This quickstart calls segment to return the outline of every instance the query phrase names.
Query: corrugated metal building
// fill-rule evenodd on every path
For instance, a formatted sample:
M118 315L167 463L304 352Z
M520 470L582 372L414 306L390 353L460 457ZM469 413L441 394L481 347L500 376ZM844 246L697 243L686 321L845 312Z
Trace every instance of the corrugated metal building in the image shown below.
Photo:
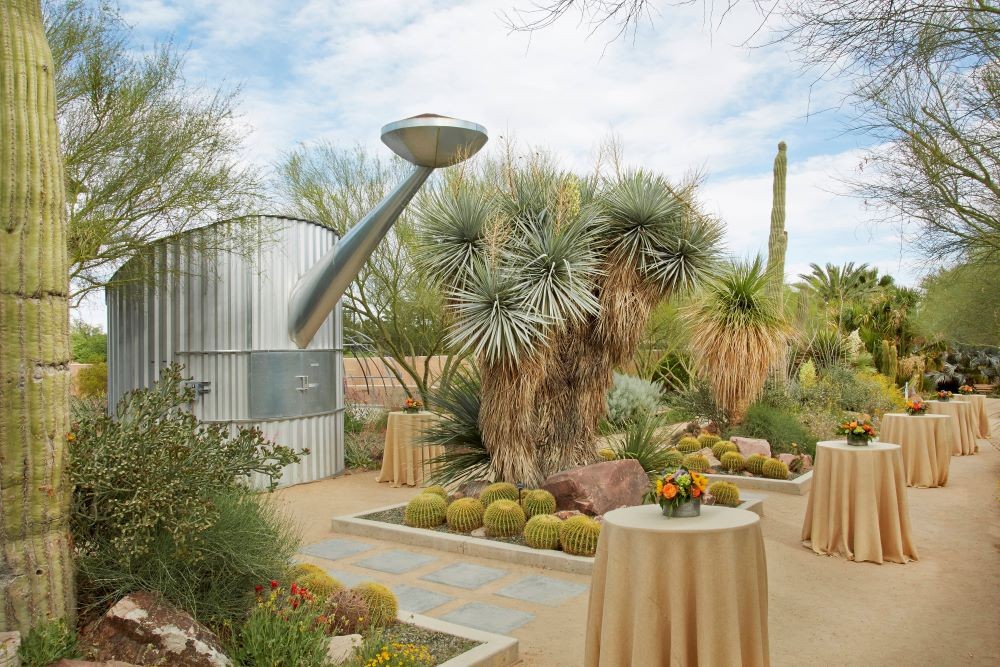
M152 385L161 368L176 361L183 364L199 392L191 410L202 420L256 426L277 443L311 451L300 463L286 468L280 484L287 485L317 480L342 472L344 465L343 436L343 355L342 314L339 302L305 351L297 348L288 335L288 300L299 278L338 242L335 232L314 222L262 215L254 222L225 222L164 239L121 268L106 295L108 310L109 405L114 406L127 391ZM218 245L211 238L228 238L231 230L242 251L207 250Z

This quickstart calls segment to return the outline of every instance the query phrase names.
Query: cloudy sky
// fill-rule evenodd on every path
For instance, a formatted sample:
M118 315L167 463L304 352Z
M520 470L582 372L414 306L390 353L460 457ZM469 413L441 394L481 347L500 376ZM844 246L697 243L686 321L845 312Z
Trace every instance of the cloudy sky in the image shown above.
M804 77L783 47L749 48L740 46L760 22L746 1L719 26L707 23L701 3L678 8L653 0L663 10L627 39L612 41L613 27L591 33L571 15L542 32L509 34L500 14L532 0L352 0L120 0L123 14L144 44L171 39L187 50L187 75L190 81L242 86L242 121L250 128L246 157L268 166L294 145L324 139L348 145L359 142L388 155L378 140L381 124L428 111L470 120L486 125L492 138L513 137L522 145L544 147L558 155L567 168L587 170L601 141L613 133L623 145L626 161L679 177L694 169L707 174L701 199L728 224L728 249L737 256L766 252L771 200L771 167L779 139L788 142L787 273L792 279L811 263L867 262L911 285L919 277L919 267L906 252L895 229L874 226L861 203L845 195L839 179L856 173L865 139L843 133L844 111L838 110L847 83Z

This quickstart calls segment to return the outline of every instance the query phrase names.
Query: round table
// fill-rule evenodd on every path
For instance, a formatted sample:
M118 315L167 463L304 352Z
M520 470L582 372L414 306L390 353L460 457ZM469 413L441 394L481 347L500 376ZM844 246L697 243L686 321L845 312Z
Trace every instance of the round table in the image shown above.
M427 411L412 413L398 411L389 413L388 418L382 466L377 482L389 482L395 487L404 485L417 486L423 481L425 461L443 453L443 446L425 446L418 440L424 431L438 419L437 415Z
M975 429L978 437L984 439L991 439L991 430L988 411L986 405L987 397L979 394L962 394L960 400L972 402L973 422L974 427L979 426Z
M918 558L910 533L905 477L900 445L875 442L863 447L850 446L844 441L817 442L813 478L802 531L803 545L820 554L841 555L855 561L904 563Z
M972 403L964 400L953 399L948 401L930 400L926 402L929 413L947 415L954 417L952 424L952 454L961 456L974 454L979 450L976 435L978 429L978 423L974 419Z
M585 644L585 666L618 667L649 665L753 666L769 664L766 559L758 516L750 511L703 505L700 517L667 519L657 504L617 509L604 515L592 577Z
M880 440L889 443L900 444L906 481L908 486L927 488L946 486L952 454L950 416L935 414L911 415L895 413L884 414L881 424Z

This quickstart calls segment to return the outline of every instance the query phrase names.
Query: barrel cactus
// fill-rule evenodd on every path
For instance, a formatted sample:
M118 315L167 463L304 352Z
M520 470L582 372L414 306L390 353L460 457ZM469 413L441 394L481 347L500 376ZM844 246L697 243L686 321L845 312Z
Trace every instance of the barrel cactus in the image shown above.
M432 493L421 493L412 499L407 505L404 512L404 520L406 525L419 528L431 528L441 525L446 520L447 504L442 496Z
M740 472L744 470L746 466L746 459L738 452L727 452L722 455L720 462L722 467L729 472Z
M525 513L519 504L512 500L500 499L491 503L485 510L483 521L487 535L495 537L509 537L517 535L524 529L526 521Z
M487 508L494 502L501 499L515 501L519 501L519 491L515 485L508 483L501 482L488 485L482 492L479 497L483 504Z
M701 473L705 472L710 468L708 460L705 456L697 454L690 454L685 456L682 462L682 466L688 470Z
M322 568L311 563L297 563L291 568L288 577L291 582L307 589L318 599L324 599L337 590L343 589L344 585L332 577Z
M745 469L755 475L763 475L763 465L770 459L760 454L754 453L749 456L746 461Z
M601 459L605 461L609 461L614 460L617 458L615 451L610 448L606 447L598 450L598 454Z
M421 493L430 493L438 495L445 499L446 501L449 499L449 495L446 489L442 486L438 485L435 485L422 489Z
M721 441L721 438L717 435L707 433L703 433L698 437L698 441L701 448L712 448L716 444Z
M584 515L576 515L563 522L560 531L560 543L564 551L569 554L585 556L593 556L596 552L598 540L600 533L600 524L592 518Z
M465 533L478 529L483 526L483 517L485 509L481 501L475 498L462 498L456 500L449 505L446 512L446 519L448 527L452 530Z
M664 461L665 461L665 468L676 468L680 467L683 461L684 454L676 449L671 449L667 451Z
M369 627L371 614L367 602L359 593L346 588L334 592L324 601L322 617L326 619L327 631L334 635L344 635L360 633Z
M535 489L537 490L526 491L523 495L521 504L528 518L538 515L547 514L553 514L556 510L556 501L553 495L549 492L543 489Z
M723 455L730 452L738 452L738 447L733 443L729 441L721 441L712 446L712 452L715 457L716 458L721 460Z
M396 620L398 609L398 603L396 597L392 591L384 585L373 582L363 582L351 590L359 595L368 605L370 625L374 627L386 627L393 624Z
M530 547L538 549L555 549L559 547L562 522L559 518L551 514L541 514L530 517L524 529L525 543Z
M787 465L777 459L767 459L764 463L762 469L763 476L767 478L774 479L786 480L789 474L789 470Z
M739 490L737 486L729 482L721 481L712 483L707 490L715 499L716 504L731 507L737 507L740 503Z
M675 447L683 454L689 454L701 449L701 446L697 438L687 436L680 439Z

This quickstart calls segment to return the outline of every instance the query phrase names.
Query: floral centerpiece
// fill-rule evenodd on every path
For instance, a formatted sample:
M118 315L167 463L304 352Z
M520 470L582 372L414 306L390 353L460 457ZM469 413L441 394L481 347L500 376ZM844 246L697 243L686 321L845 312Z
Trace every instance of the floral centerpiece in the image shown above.
M961 395L972 395L975 391L974 387L967 385L963 385L958 388Z
M908 401L905 408L907 414L913 416L922 415L926 413L927 409L927 405L920 398L915 398Z
M953 394L952 392L945 390L941 390L937 392L938 400L942 402L947 402L952 398Z
M656 479L653 494L666 517L694 517L700 515L700 509L701 499L708 485L708 480L705 476L681 467Z
M872 438L876 438L877 432L868 415L861 416L863 417L843 422L838 428L838 433L846 436L848 444L854 446L867 446Z
M404 403L403 408L404 413L416 413L420 412L424 408L423 403L419 400L412 398L407 398Z

